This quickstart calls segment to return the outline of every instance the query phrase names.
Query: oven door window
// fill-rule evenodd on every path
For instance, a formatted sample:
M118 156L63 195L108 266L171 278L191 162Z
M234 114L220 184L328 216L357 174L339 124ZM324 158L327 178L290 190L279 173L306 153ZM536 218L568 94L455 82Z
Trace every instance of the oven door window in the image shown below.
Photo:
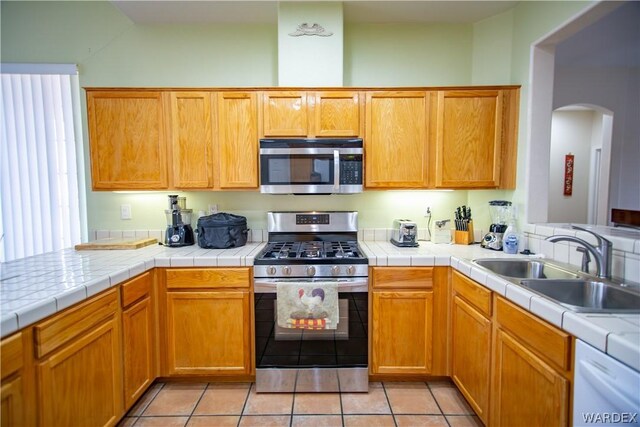
M279 330L276 320L276 293L255 293L256 368L263 368L361 367L366 367L368 362L367 322L368 316L368 293L350 293L338 293L341 304L340 319L346 323L336 331L305 331L297 329Z
M261 155L261 185L332 185L334 174L334 164L332 155L316 154L312 155Z

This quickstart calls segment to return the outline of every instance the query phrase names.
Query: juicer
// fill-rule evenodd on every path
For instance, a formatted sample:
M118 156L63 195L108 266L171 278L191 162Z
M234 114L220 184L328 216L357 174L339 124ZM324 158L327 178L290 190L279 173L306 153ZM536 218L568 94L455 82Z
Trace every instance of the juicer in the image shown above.
M195 243L193 230L191 224L192 209L186 209L186 198L175 195L169 195L169 209L165 210L167 222L167 227L165 235L165 245L172 247L177 247L193 245Z

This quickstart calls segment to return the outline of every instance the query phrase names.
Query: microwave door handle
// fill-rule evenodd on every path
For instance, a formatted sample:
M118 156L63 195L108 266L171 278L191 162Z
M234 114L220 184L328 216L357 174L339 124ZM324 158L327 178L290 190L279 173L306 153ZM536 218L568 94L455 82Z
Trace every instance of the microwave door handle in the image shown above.
M334 187L333 185L334 190L338 191L340 188L340 154L339 150L335 150L333 151L334 159Z

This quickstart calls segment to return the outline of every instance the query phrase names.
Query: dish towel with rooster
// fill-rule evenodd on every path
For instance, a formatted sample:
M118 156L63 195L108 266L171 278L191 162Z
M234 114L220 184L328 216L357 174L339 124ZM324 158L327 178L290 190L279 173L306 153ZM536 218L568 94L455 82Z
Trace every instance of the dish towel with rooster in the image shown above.
M336 282L278 282L277 287L277 322L280 327L287 328L310 329L336 329L339 318L338 297L338 288Z

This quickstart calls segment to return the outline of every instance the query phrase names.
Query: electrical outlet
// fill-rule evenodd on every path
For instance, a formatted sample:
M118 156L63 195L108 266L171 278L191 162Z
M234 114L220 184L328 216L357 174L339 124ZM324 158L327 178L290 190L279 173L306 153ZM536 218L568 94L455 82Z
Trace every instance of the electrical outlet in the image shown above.
M425 218L429 218L431 217L431 213L429 205L426 209L424 216Z
M208 207L208 211L210 215L218 212L218 205L216 204L209 204Z
M120 219L123 220L128 220L132 219L132 214L131 205L126 204L122 204L120 208Z

